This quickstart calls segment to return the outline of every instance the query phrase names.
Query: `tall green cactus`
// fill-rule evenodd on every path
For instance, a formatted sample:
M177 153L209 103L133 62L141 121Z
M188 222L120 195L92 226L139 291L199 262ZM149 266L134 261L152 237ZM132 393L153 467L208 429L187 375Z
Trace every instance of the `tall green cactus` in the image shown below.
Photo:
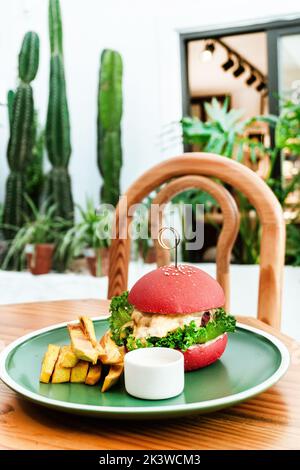
M43 186L44 175L43 172L44 148L44 130L40 126L38 122L38 114L36 110L34 111L33 128L33 141L32 152L30 162L27 163L25 171L26 172L25 176L26 180L25 192L38 208L40 202ZM9 90L7 94L7 100L8 114L10 129L12 126L13 104L15 93L13 90Z
M101 189L101 202L111 204L116 207L120 194L120 176L122 164L121 130L122 104L122 76L123 70L122 59L119 53L115 51L106 49L102 52L98 95L98 140L97 144L98 158L98 165L103 181Z
M8 111L9 125L10 131L11 131L13 119L13 103L15 95L15 93L13 90L9 90L7 94L7 103Z
M34 111L33 94L30 83L35 77L38 69L39 59L39 39L36 33L32 32L28 32L24 37L19 57L19 85L15 93L11 92L8 96L8 100L10 127L10 135L7 152L7 156L10 172L6 184L6 194L4 208L3 220L5 225L19 227L23 224L26 211L26 202L24 195L26 191L25 170L31 159L34 141L33 130ZM9 238L12 234L10 229L6 228L3 233Z
M67 100L63 58L62 35L62 26L59 0L49 0L49 28L51 55L50 66L49 98L45 137L48 157L52 165L52 169L47 176L46 185L46 194L56 206L57 215L68 220L73 220L73 211L74 207L71 188L71 180L68 171L68 165L71 153L70 132L69 114Z

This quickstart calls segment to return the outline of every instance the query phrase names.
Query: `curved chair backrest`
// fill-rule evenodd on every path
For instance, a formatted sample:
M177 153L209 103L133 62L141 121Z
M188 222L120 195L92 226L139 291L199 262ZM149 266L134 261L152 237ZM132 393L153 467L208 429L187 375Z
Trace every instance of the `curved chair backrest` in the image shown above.
M111 245L110 254L109 282L108 297L119 294L127 289L128 269L130 250L130 240L127 230L132 217L130 208L141 201L150 193L161 185L175 178L197 176L206 176L216 178L242 192L256 209L262 228L261 236L260 267L258 304L258 318L276 328L280 328L282 278L284 261L285 243L285 226L281 207L275 195L259 176L247 167L233 160L218 155L205 153L188 153L169 159L153 167L136 180L121 199L116 211L116 233ZM233 215L235 208L227 192L216 190L215 184L207 184L207 178L201 178L201 184L198 179L197 186L211 193L214 191L214 198L218 196L221 207L225 215L225 209ZM226 271L228 281L228 272L229 258L233 242L229 243L225 252L227 258L221 270L220 265L222 256L220 242L218 246L219 255L217 261L217 268L218 278L226 291ZM235 221L235 231L232 232L232 236L236 235L238 218L234 217ZM121 234L120 230L124 231L124 226L119 221L126 222L126 234ZM168 198L167 189L160 198ZM189 181L186 189L192 187ZM180 193L185 188L181 185ZM174 192L176 186L172 181ZM223 235L222 247L225 239Z
M232 249L238 233L239 225L239 212L235 201L233 197L225 187L206 177L190 175L182 177L173 180L162 188L154 199L153 204L162 207L178 194L189 189L199 189L208 193L218 202L222 212L223 218L223 222L221 232L218 238L217 247L216 263L217 267L217 279L224 290L226 299L225 309L229 310L230 294L229 273L230 261ZM157 261L157 265L161 266L170 264L170 251L164 249L158 242L157 238L154 238L154 245L156 249ZM157 234L163 225L163 212L159 210L158 219L154 218L151 224L151 229L152 233Z

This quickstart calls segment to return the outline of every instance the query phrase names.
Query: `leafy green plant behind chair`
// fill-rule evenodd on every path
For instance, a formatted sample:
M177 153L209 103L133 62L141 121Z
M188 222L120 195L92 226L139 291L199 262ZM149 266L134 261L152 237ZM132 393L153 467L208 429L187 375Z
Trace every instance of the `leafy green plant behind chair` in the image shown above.
M271 150L265 147L262 143L250 138L245 137L245 130L256 121L251 119L240 120L245 112L242 110L228 109L228 100L226 98L222 106L217 99L213 98L211 103L205 103L205 108L208 120L203 122L196 118L186 117L182 119L182 127L184 142L188 144L199 144L201 150L207 152L216 153L231 158L235 157L241 163L244 157L245 145L249 150L252 163L256 162L258 152L269 155L271 162L270 171L271 171L275 155ZM256 242L259 230L254 221L253 214L249 219L249 213L253 209L242 194L236 193L241 214L240 233L234 251L236 258L245 263L253 263L257 262L259 251L259 240ZM207 194L193 190L176 197L175 202L182 201L193 205L200 204L204 204L205 208L205 213L209 213L218 209L217 203ZM261 120L270 124L275 122L272 117L268 118L264 116ZM217 231L220 228L218 224L213 224L213 218L209 218L210 222L214 226ZM249 238L249 232L250 228L253 236Z
M21 227L24 222L24 217L28 208L25 197L26 189L26 169L31 160L34 142L33 133L34 113L33 90L32 92L31 82L35 77L38 69L39 59L39 38L35 32L29 32L25 34L19 56L19 76L20 82L15 94L10 93L8 97L9 107L10 135L7 152L7 156L10 172L6 184L6 191L3 220L5 227L3 230L6 238L10 239L12 235L12 231L10 226Z
M182 128L184 141L189 144L199 144L202 151L217 153L231 158L235 155L236 160L243 162L244 145L249 146L251 160L255 162L257 150L269 156L271 164L266 182L275 193L280 202L284 206L290 193L300 188L300 174L296 175L283 187L281 182L273 178L273 167L281 149L287 150L299 156L300 151L300 105L289 102L283 103L282 110L280 116L259 116L241 121L242 112L235 110L228 111L228 101L222 107L217 100L213 99L211 104L207 103L205 107L209 120L205 123L196 118L186 117L182 119ZM259 263L260 226L252 206L241 193L235 192L241 214L240 232L234 250L235 256L238 261L246 264ZM275 148L266 148L263 144L244 137L243 134L247 127L256 122L264 122L275 128ZM180 201L196 204L204 203L206 212L217 207L208 196L199 192L192 191L188 193L177 196L176 202ZM294 263L299 262L299 258L295 254L295 248L297 241L295 234L300 228L291 224L287 227L288 234L287 255L288 262L293 255Z
M133 260L136 261L138 260L140 256L143 258L144 262L153 262L152 258L156 256L153 241L151 237L150 229L149 224L149 217L151 206L154 198L158 191L156 190L143 200L141 206L138 207L134 213L131 224L132 256Z
M51 50L50 69L49 96L46 129L45 135L47 152L52 168L46 179L45 189L46 197L51 199L55 206L57 215L68 220L72 221L74 208L71 187L71 180L68 171L68 165L71 153L70 130L69 114L66 91L66 86L64 70L62 39L62 26L59 0L49 0L49 23L50 45Z
M291 264L295 266L300 266L300 232L299 225L295 225L291 223L287 225L287 230L286 253L286 259L288 264Z
M245 130L255 121L252 119L240 120L245 112L242 110L228 109L228 99L226 98L222 106L215 97L211 103L205 103L205 110L209 120L202 122L198 118L184 117L181 122L184 142L188 144L199 144L202 151L223 155L232 159L235 151L237 161L242 161L244 154L244 146L247 145L250 149L250 156L252 161L256 162L256 155L257 151L261 151L265 152L269 151L262 143L250 138L244 136Z
M287 150L293 154L299 156L300 154L300 103L294 103L291 101L287 101L283 103L281 113L277 123L275 136L276 140L276 145L279 149L283 149Z
M86 209L83 209L80 205L76 205L78 212L78 221L65 234L60 245L58 252L59 258L65 260L67 266L73 258L85 255L85 251L91 249L96 251L100 249L109 247L112 232L113 216L113 212L104 206L103 206L96 212L92 199L88 199L86 205ZM102 261L98 259L99 263Z
M121 129L122 107L122 76L123 70L122 59L120 55L117 51L107 49L102 52L99 83L98 100L97 140L98 165L102 178L102 184L100 198L102 203L110 204L115 207L118 202L120 194L120 177L122 162Z

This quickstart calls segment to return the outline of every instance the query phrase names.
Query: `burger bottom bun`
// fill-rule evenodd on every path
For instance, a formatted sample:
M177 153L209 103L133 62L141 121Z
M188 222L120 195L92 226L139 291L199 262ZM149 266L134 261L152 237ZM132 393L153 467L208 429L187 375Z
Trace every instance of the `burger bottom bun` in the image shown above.
M207 343L197 345L193 346L183 353L184 357L184 365L185 371L191 371L208 366L220 358L224 352L227 345L228 340L227 333L225 333L214 340Z

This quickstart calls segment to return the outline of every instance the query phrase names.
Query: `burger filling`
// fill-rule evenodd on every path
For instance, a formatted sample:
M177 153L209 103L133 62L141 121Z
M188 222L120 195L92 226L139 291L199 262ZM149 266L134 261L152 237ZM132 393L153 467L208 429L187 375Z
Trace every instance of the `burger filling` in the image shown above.
M202 312L197 312L190 314L164 314L141 312L128 302L128 292L124 292L122 295L114 297L111 302L110 309L110 327L114 341L119 345L125 345L128 350L144 347L150 347L157 346L175 348L184 351L193 346L213 340L226 332L230 332L234 331L236 322L235 318L227 314L223 308L212 309Z
M169 314L171 315L147 313L134 309L131 315L133 331L132 333L134 337L138 339L141 338L156 337L161 338L165 336L170 332L188 325L193 321L197 327L206 326L207 322L213 317L214 310L203 312L198 312L191 314Z

